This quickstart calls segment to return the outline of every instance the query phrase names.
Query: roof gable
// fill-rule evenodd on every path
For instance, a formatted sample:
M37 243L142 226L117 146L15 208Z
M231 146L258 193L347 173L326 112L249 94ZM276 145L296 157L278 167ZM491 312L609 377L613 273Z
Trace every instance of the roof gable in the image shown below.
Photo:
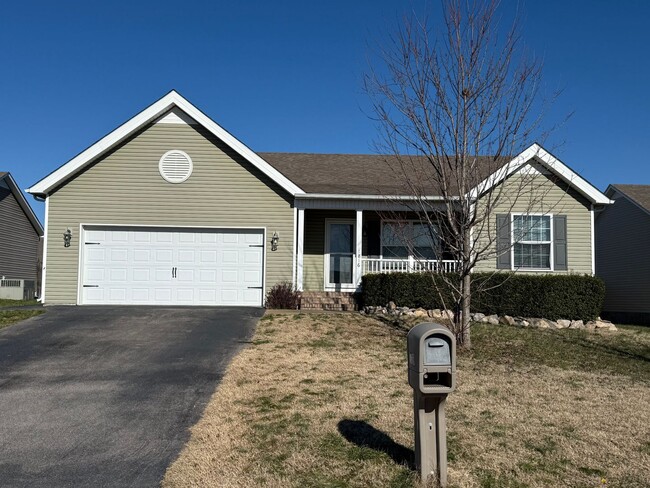
M43 236L44 233L42 225L24 196L22 192L9 172L0 172L0 183L5 183L17 201L23 212L39 236Z
M178 116L178 109L187 116L186 122L195 121L204 127L269 177L285 190L292 195L304 193L300 188L242 143L175 91L173 90L166 95L127 121L50 174L25 191L35 195L46 195L55 188L63 184L98 158L146 125L158 119L163 115L172 110Z
M567 183L588 199L591 203L605 205L613 203L609 198L566 165L538 144L536 142L483 181L469 193L474 197L478 197L485 193L511 175L520 170L532 160L537 162Z
M620 194L632 203L648 214L650 214L650 185L622 184L610 184L605 192L607 196L612 197L616 193Z

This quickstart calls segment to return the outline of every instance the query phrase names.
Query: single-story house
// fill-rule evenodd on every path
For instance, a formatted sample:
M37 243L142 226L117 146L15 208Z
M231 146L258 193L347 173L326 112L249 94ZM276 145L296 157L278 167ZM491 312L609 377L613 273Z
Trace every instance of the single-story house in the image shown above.
M421 270L391 236L391 222L384 217L384 211L407 211L402 202L413 197L385 171L386 157L367 155L256 153L246 146L173 90L28 189L35 197L46 200L46 252L44 262L44 303L49 304L104 304L263 305L265 294L277 282L291 281L311 304L337 293L344 297L358 288L363 273ZM593 220L595 208L611 203L607 197L536 143L488 178L492 185L505 185L524 169L538 172L540 186L549 187L527 242L518 243L519 252L509 251L483 267L557 273L594 273ZM511 227L527 217L513 211L511 215L497 215ZM432 259L430 266L453 271L455 261ZM500 236L510 243L512 231Z
M616 202L596 214L596 274L604 280L606 285L606 293L602 314L609 319L622 323L650 324L650 260L647 255L650 248L650 185L622 184L611 184L605 191L606 196Z
M41 266L41 239L43 235L43 227L12 176L9 172L0 172L0 298L33 298L37 292Z

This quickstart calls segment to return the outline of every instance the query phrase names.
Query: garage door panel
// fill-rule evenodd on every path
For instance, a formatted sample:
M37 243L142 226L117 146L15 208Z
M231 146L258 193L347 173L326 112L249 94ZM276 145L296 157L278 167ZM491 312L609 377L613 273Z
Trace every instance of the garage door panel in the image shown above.
M183 230L173 231L140 228L116 229L91 228L84 231L84 243L94 242L84 246L82 283L89 286L82 288L81 302L89 304L111 303L116 304L248 305L257 306L262 305L263 261L263 232L259 230Z
M173 261L173 251L170 247L170 249L159 249L155 250L155 258L154 258L156 263L169 263L170 265Z
M106 256L106 250L102 248L99 248L95 246L86 246L85 251L85 257L87 263L104 263Z
M109 281L114 282L123 282L127 281L128 272L127 268L122 268L114 267L109 269Z
M140 304L145 304L151 302L151 294L149 288L131 288L131 295L133 303Z
M171 232L164 232L160 231L162 232L152 232L152 235L154 242L159 243L167 243L171 244L173 241L173 233Z
M133 261L137 263L147 263L151 262L152 257L152 253L150 249L133 249Z

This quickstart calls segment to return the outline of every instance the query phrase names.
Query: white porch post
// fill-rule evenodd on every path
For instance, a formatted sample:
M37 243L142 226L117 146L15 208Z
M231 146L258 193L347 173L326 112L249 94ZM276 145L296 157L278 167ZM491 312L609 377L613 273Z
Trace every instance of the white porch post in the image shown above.
M363 210L356 210L355 240L355 275L354 277L356 286L359 286L361 282L362 270L362 261L363 229Z
M299 291L303 291L303 266L304 244L304 209L299 208L297 214L297 239L296 262L296 289Z

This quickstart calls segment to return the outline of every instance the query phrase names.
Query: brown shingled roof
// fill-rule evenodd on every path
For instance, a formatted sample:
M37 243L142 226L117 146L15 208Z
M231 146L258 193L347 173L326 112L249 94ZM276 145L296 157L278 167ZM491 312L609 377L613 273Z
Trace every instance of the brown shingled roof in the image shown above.
M257 154L306 192L312 193L352 195L380 195L391 196L412 194L403 178L398 177L401 173L395 156L358 154L322 154L300 153L267 153L261 152ZM414 181L420 182L422 191L429 196L440 195L440 190L428 175L431 170L425 157L417 156L410 158L408 165ZM481 180L493 172L496 168L493 157L480 157L485 174L481 176ZM417 178L418 173L423 176ZM507 162L505 157L503 163Z
M650 212L650 185L619 184L610 185L625 195L647 211Z

